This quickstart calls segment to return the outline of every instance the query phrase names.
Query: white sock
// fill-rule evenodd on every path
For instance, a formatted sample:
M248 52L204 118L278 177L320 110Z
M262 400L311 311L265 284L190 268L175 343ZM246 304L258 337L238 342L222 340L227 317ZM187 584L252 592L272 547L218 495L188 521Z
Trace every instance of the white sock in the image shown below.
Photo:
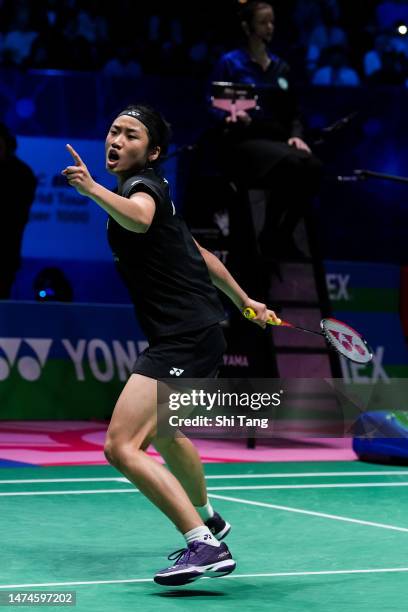
M207 527L203 525L195 528L191 530L184 534L183 534L185 538L187 545L194 541L199 541L216 547L220 547L220 542L213 536Z
M195 508L203 522L207 521L208 519L213 517L214 515L214 511L212 506L208 500L207 499L207 503L203 506L195 506Z

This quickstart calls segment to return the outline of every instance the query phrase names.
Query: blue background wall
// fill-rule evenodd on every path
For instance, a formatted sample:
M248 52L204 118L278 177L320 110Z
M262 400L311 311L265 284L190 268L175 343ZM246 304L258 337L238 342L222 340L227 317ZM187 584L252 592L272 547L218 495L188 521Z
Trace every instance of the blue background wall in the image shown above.
M113 181L103 170L103 140L110 121L118 110L131 101L147 101L160 108L173 125L175 146L194 143L209 124L205 98L206 83L189 79L147 77L131 82L87 74L64 74L48 71L25 74L3 69L0 73L0 114L19 138L19 155L28 161L40 179L37 200L24 242L25 264L14 289L14 298L30 298L32 276L44 265L43 256L54 259L74 281L75 300L99 300L108 279L111 289L105 301L123 301L127 297L115 275L105 239L105 215L92 203L75 196L75 192L58 183L59 172L70 161L63 147L66 141L78 147L93 174L109 187ZM326 177L316 209L316 220L322 253L325 259L376 261L403 264L407 262L406 231L408 224L408 186L373 180L357 183L337 183L335 175L351 174L354 168L367 168L376 171L408 175L406 145L408 118L406 113L408 92L390 88L321 89L311 88L299 92L310 129L308 136L309 143L319 136L313 130L327 125L353 111L359 113L350 125L330 138L323 146L315 147L315 151L325 162ZM164 170L172 185L176 203L180 208L187 164L178 164L174 157ZM56 220L57 210L64 211L65 221ZM49 218L41 221L40 213L49 213ZM87 221L78 221L79 211Z

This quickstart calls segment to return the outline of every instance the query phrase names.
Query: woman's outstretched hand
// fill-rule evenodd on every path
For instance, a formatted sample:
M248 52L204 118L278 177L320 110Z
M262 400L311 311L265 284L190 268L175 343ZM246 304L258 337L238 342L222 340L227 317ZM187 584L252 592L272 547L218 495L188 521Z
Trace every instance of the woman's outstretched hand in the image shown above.
M68 183L76 189L79 194L89 196L95 183L89 172L87 167L79 155L71 145L67 143L66 147L69 152L75 161L75 165L66 167L61 173L67 178Z

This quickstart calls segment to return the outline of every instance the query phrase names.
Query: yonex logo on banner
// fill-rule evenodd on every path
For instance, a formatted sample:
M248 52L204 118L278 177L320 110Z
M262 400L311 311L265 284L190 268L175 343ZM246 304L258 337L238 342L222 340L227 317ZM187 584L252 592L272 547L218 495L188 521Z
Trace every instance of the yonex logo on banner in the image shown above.
M53 340L40 338L0 338L0 347L1 351L4 355L0 355L0 380L5 380L10 374L11 369L15 364L21 377L26 380L31 381L37 380L41 375L42 369L47 359ZM35 356L25 355L18 357L18 354L23 344L29 347Z
M350 295L348 290L348 286L350 281L350 274L326 273L326 282L329 295L329 298L334 301L342 300L349 301L352 299Z
M109 343L102 339L81 340L38 338L0 338L0 381L5 380L10 376L11 371L14 366L22 378L28 381L35 381L39 379L50 355L51 347L59 349L60 358L64 360L68 359L72 362L76 379L83 382L86 378L86 371L90 370L92 377L101 382L109 382L117 375L121 381L126 381L138 356L149 344L145 341L137 341L137 351L134 341L127 341L123 343L117 340L113 340ZM63 351L61 356L61 347Z
M343 378L346 383L374 384L380 381L387 383L391 381L383 366L384 350L384 346L378 346L373 353L372 365L368 371L367 368L367 364L352 363L340 356L340 360Z

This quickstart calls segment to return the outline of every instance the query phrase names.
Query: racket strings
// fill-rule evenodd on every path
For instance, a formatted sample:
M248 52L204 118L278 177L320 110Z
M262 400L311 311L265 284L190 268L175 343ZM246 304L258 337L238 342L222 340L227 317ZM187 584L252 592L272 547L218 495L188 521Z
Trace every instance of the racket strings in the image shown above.
M340 322L334 319L323 319L321 325L324 335L328 343L338 352L352 361L359 363L369 363L372 359L372 352L367 343L357 332L346 324Z

